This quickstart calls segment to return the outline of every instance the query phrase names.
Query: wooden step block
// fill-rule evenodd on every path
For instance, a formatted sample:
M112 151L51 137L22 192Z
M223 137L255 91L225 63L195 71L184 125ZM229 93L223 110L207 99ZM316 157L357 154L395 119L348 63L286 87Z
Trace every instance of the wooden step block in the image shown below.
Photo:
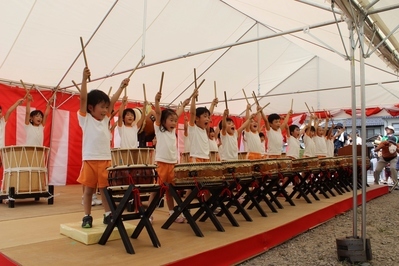
M107 225L103 225L103 218L99 219L93 219L93 228L82 228L81 226L82 222L77 222L64 224L60 224L60 233L77 241L87 245L97 244L106 228ZM108 240L108 241L120 239L121 238L117 227L115 227ZM128 222L124 222L124 225L129 236L132 234L136 226Z

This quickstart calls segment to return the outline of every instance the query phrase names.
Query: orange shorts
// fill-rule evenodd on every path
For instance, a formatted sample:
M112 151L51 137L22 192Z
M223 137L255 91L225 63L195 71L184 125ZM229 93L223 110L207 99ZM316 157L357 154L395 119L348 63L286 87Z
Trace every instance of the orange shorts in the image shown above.
M318 158L326 158L326 156L324 155L317 155Z
M210 159L199 158L193 157L190 156L189 161L190 162L210 162Z
M247 159L252 160L262 159L262 154L260 153L249 152L247 156Z
M162 185L164 183L172 183L174 179L175 174L174 172L174 168L175 164L166 163L162 162L157 162L158 183L160 185Z
M111 166L111 160L85 160L83 162L80 174L77 180L81 184L91 188L106 188L108 185L108 173L107 168Z

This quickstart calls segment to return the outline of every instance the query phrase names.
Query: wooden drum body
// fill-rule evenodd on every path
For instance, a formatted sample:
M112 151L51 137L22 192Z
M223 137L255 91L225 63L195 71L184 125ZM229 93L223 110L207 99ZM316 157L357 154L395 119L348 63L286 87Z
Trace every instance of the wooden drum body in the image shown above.
M113 167L118 166L145 165L154 165L154 149L152 148L138 148L136 149L112 149L111 152L111 157L112 165Z
M47 167L49 152L49 148L40 146L9 146L1 148L2 163L4 168L0 194L8 194L9 188L14 186L15 190L15 194L42 193L48 191L48 171Z
M277 167L279 173L283 173L292 172L292 160L288 158L277 158L279 159L275 159Z
M108 176L108 180L109 186L113 186L128 185L132 184L137 185L151 185L156 183L157 174L155 170L157 166L153 165L133 165L129 166L123 166L111 167L107 169L109 172Z
M227 178L237 178L252 177L252 164L250 160L234 160L232 161L222 161L221 163L223 166L223 173L226 179Z
M327 171L332 170L336 168L336 160L335 162L334 158L320 158L318 159L319 163L319 168L324 171Z
M253 172L262 174L263 175L267 175L276 174L278 171L277 159L259 159L257 160L251 160Z
M301 172L314 170L318 170L319 168L319 161L317 157L306 157L308 158L303 158L292 160L292 166L294 171L297 172Z
M211 182L222 181L225 179L223 173L223 165L219 162L203 162L199 163L192 163L176 164L174 168L175 174L174 184L185 184L199 182Z

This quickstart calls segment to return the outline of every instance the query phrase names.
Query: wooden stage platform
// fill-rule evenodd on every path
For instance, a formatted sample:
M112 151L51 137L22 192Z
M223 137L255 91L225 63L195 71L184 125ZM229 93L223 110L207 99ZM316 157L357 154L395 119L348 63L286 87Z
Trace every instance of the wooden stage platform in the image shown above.
M168 229L161 228L168 216L167 208L157 208L154 214L154 228L161 244L160 248L154 248L145 228L138 239L130 239L135 251L132 255L127 253L121 239L109 241L104 245L86 245L60 234L60 224L72 223L81 221L83 210L81 203L81 197L82 189L80 185L56 186L54 205L47 205L45 198L37 202L29 199L15 201L15 208L8 208L6 204L0 205L0 265L25 265L121 265L126 263L138 265L232 265L263 252L338 215L352 209L352 191L327 199L321 196L319 201L312 200L310 204L301 199L294 199L296 206L291 206L281 199L284 209L278 209L278 213L272 213L265 203L261 204L269 217L262 217L255 208L248 211L253 221L248 223L240 214L235 215L240 227L233 227L225 216L219 218L226 232L218 232L209 219L204 222L197 222L205 237L197 237L194 233L189 224L174 224ZM388 186L381 186L371 185L367 189L367 201L388 193ZM100 219L103 214L102 206L94 206L92 213L93 219ZM123 222L137 224L138 220ZM359 203L361 202L360 189L358 193Z

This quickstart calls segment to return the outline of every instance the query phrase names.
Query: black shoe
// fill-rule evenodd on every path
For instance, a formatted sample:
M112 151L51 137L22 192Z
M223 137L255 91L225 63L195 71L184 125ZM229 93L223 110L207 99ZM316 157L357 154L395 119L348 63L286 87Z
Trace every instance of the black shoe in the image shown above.
M112 218L112 214L109 214L107 217L104 213L103 224L109 224L112 220L113 216Z
M84 216L82 220L82 228L92 228L92 226L93 218L89 215L85 216Z

